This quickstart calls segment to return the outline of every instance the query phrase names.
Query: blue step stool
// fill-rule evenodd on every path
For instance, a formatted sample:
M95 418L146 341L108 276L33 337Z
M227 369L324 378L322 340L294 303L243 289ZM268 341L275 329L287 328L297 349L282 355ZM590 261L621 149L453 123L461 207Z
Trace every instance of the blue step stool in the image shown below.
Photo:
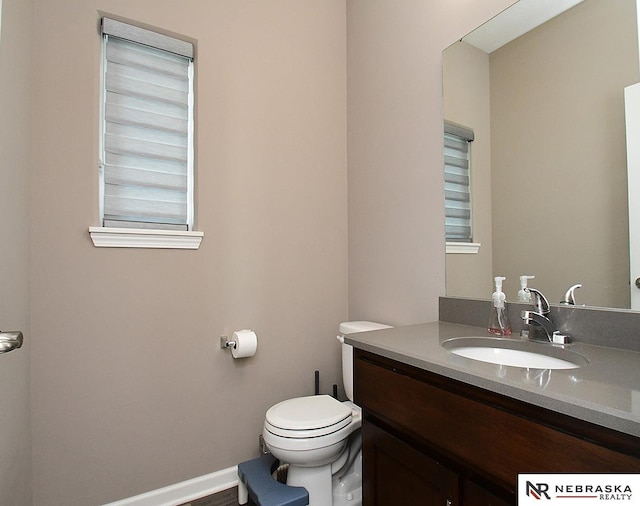
M281 483L274 479L272 474L278 466L278 460L271 455L265 455L261 457L238 464L239 488L239 504L246 504L249 496L257 506L307 506L309 502L309 495L305 487L292 487Z

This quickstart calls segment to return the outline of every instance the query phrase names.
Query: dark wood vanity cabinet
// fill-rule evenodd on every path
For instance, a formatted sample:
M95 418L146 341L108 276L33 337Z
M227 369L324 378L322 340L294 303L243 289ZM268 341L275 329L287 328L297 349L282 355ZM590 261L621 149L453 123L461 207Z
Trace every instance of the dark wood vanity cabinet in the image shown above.
M365 477L364 484L365 505L407 505L412 504L452 506L459 504L462 493L462 504L480 506L506 506L512 503L507 499L500 498L478 484L465 478L462 474L443 464L436 458L391 434L370 421L366 420L362 429Z
M532 405L361 350L355 350L354 363L355 401L363 410L363 506L429 505L502 506L516 503L518 473L640 473L640 439Z
M459 478L457 474L426 454L383 430L373 423L366 421L363 425L362 433L363 441L363 466L367 471L366 490L365 495L371 499L364 504L389 505L416 504L416 498L420 498L420 504L436 505L457 504L458 500Z

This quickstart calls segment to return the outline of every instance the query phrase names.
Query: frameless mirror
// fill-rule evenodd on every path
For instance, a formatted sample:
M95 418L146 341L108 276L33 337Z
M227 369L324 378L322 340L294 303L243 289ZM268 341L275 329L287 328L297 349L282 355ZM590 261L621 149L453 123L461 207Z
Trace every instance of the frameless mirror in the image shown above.
M575 292L577 305L630 308L629 249L624 88L640 81L636 0L571 0L563 12L546 15L540 9L560 1L522 0L443 52L444 120L472 129L475 137L471 145L471 168L473 240L481 244L477 254L447 254L447 296L490 298L493 276L506 276L505 289L508 300L515 301L521 275L535 275L529 285L542 290L553 303L559 303L569 286L580 283L584 286ZM520 22L536 18L537 27L525 27L518 33L505 34Z

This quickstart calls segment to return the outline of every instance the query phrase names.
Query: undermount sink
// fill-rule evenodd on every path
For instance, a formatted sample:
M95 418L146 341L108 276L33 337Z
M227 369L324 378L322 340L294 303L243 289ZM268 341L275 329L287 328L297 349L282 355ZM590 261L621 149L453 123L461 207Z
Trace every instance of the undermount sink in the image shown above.
M584 356L561 347L550 344L540 343L513 338L471 337L450 338L442 343L443 348L457 355L479 361L516 367L543 369L574 369L588 364L588 360Z

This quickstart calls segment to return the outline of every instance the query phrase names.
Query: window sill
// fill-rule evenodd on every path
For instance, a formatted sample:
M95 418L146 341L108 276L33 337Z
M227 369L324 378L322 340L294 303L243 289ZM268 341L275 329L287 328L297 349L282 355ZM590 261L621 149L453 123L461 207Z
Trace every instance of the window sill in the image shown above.
M92 240L95 247L141 248L174 249L198 249L205 232L191 231L181 231L146 229L113 228L109 227L89 227L89 232Z
M446 242L446 254L478 254L481 244L479 243L464 243L450 242Z

